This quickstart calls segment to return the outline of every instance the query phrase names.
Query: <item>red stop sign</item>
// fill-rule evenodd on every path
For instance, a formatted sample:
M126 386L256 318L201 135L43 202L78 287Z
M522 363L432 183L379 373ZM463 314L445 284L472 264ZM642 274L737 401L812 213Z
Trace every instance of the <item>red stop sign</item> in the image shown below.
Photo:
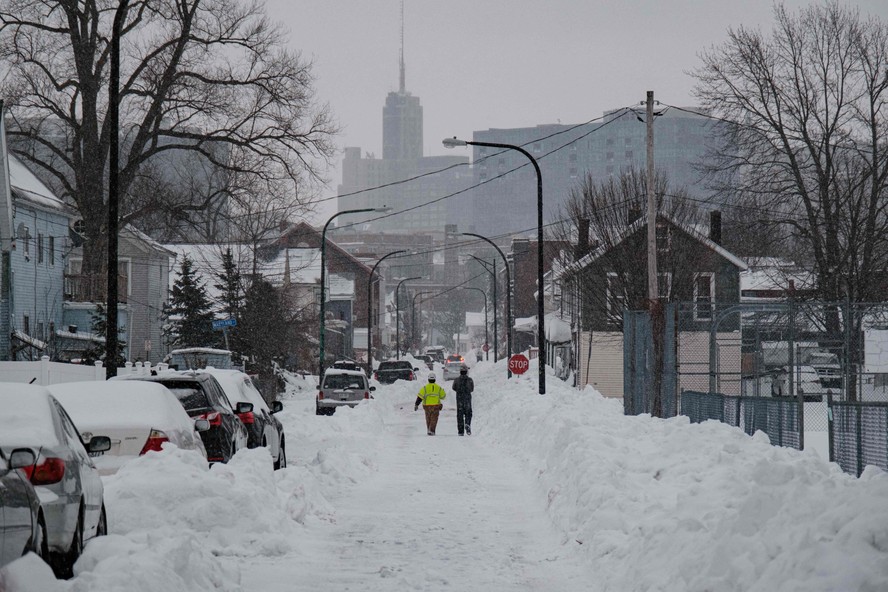
M490 348L488 344L486 343L484 344L483 344L482 348L481 348L483 352L488 352Z
M527 357L522 354L515 354L510 358L509 363L509 370L514 374L520 375L527 371L529 367L529 361Z

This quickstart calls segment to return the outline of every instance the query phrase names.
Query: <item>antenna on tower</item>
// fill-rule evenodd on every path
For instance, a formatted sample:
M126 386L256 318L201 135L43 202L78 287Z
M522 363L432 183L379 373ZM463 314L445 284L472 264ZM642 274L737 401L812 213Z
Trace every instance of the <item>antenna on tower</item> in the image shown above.
M405 79L404 47L404 1L401 0L400 6L401 12L401 29L400 33L401 35L400 42L401 40L400 53L400 93L403 94L406 92Z

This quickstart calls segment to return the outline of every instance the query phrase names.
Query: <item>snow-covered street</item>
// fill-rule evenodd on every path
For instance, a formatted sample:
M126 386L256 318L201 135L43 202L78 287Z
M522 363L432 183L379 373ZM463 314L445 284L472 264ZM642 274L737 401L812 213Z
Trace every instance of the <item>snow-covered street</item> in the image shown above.
M423 590L693 591L888 591L888 474L871 467L857 480L814 454L772 446L761 433L753 437L715 421L692 426L685 417L667 420L623 416L621 402L603 398L592 390L578 391L550 376L546 396L538 395L534 365L525 376L506 381L505 366L484 363L470 370L475 382L473 436L457 437L452 390L435 436L427 437L421 411L413 412L414 394L425 380L378 387L375 399L328 417L314 415L314 389L291 389L280 417L286 428L290 466L276 473L265 449L240 451L230 463L208 468L195 453L172 448L136 459L105 480L110 534L88 544L71 581L59 581L32 555L7 567L4 592L168 591Z
M564 545L545 512L545 505L531 477L511 455L493 446L483 433L470 437L457 436L454 402L448 399L435 437L426 436L422 412L412 412L413 395L400 386L386 387L400 392L384 402L396 410L386 418L373 461L374 472L346 492L337 502L335 522L307 530L297 552L284 558L259 558L244 570L244 588L257 591L332 590L580 590L584 572L571 545ZM303 564L294 580L293 563Z

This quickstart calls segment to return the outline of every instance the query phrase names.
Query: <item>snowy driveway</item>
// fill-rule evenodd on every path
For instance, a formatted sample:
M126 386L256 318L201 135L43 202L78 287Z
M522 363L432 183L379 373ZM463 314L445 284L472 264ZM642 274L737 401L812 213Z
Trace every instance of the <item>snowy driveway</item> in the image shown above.
M579 590L585 575L571 546L562 544L545 511L545 503L525 469L490 443L482 432L470 437L457 437L454 403L448 400L435 437L426 436L422 412L412 412L412 400L405 392L395 414L388 415L375 460L375 472L336 502L335 523L317 524L301 533L297 552L281 558L258 558L244 566L242 584L246 590L264 591L427 590Z

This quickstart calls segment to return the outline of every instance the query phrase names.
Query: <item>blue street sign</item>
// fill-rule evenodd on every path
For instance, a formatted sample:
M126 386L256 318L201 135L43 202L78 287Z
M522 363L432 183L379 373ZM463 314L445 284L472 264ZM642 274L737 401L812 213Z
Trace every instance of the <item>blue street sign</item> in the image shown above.
M237 322L235 318L227 318L229 319L216 320L212 321L213 329L223 329L227 327L233 327L237 326Z

